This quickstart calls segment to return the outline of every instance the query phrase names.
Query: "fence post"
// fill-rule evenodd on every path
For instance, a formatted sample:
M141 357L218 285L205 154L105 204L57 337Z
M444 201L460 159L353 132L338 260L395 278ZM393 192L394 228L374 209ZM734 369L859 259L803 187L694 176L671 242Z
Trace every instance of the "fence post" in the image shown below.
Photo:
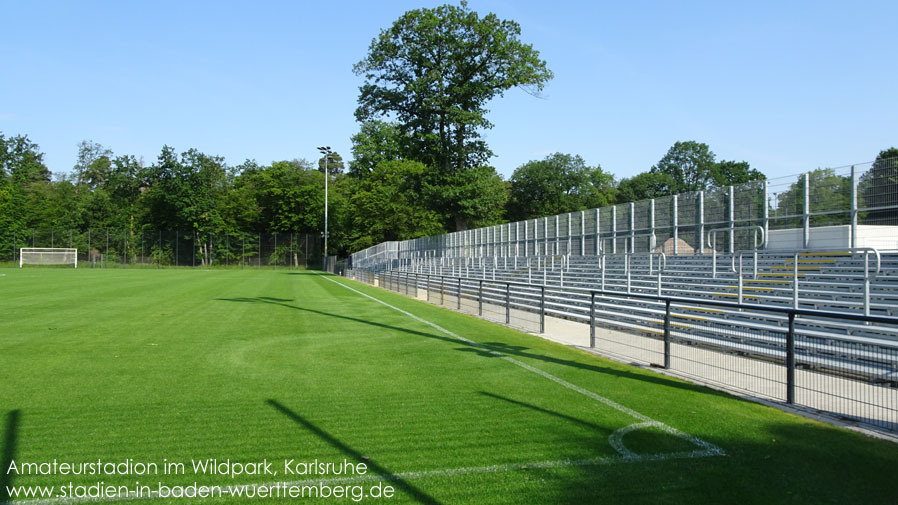
M763 209L762 213L763 225L765 241L769 239L769 180L764 179L763 184Z
M590 348L595 348L595 292L591 290L590 309Z
M806 249L809 247L810 235L810 204L809 200L810 196L809 172L804 174L803 192L804 196L803 200L803 248Z
M441 306L444 305L444 295L445 297L444 288L444 278L441 274L440 279L440 295L441 293L440 304Z
M586 238L585 233L585 211L581 211L580 214L580 256L585 256L585 242Z
M671 219L672 227L673 249L673 255L677 256L678 252L678 195L674 194L672 197L671 206ZM662 244L662 248L661 252L665 252Z
M670 309L671 303L669 299L665 301L664 335L664 369L670 369L670 342L671 338L670 327Z
M461 280L460 276L457 280L457 310L459 310L460 312L461 306L461 297L462 293L461 286Z
M786 343L786 359L787 377L786 381L787 393L787 403L792 404L795 402L795 312L789 312L789 326Z
M730 230L729 231L729 252L731 255L735 253L736 248L735 239L735 217L735 195L734 186L728 186L728 218Z
M430 275L426 273L426 283L425 287L426 293L426 299L429 303L430 299L430 288L429 290L430 284Z
M540 305L540 333L545 333L545 285L541 286Z
M612 211L611 222L612 244L612 254L617 254L617 205L613 205L611 209Z
M698 221L696 229L697 233L697 241L699 244L699 254L705 254L704 229L704 191L699 191L698 196L698 208L696 213L697 215Z
M478 301L478 315L482 317L483 311L483 280L479 280Z
M510 324L510 284L506 282L506 294L505 298L506 306L506 315L505 319L506 324Z
M851 225L851 231L850 248L857 248L858 214L857 182L856 168L852 164L851 169L850 211Z

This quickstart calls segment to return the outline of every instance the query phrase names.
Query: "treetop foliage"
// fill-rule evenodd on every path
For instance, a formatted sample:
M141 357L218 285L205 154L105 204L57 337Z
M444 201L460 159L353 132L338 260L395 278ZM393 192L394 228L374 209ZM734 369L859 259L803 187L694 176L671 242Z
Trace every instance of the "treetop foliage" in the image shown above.
M560 153L555 153L540 161L531 161L516 169L510 180L511 191L508 214L508 219L514 221L604 206L614 203L616 193L613 176L602 171L601 166L589 167L580 156Z
M520 87L532 93L540 92L553 75L534 48L520 41L520 26L514 21L500 19L492 13L481 17L463 2L459 5L445 5L408 11L372 41L367 56L354 66L354 72L366 80L361 87L356 117L361 122L385 116L393 118L401 134L409 138L413 156L406 156L443 171L462 170L484 164L491 155L478 130L492 127L486 116L486 103L513 87Z

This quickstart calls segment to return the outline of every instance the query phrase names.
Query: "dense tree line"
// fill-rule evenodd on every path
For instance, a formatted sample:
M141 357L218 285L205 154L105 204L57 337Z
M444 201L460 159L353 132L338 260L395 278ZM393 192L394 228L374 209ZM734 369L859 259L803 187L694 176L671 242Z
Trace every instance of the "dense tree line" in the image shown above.
M251 160L232 167L221 158L190 149L180 153L165 145L154 162L147 164L130 155L117 155L98 143L83 141L78 147L77 162L70 172L50 173L38 145L25 136L6 137L0 132L0 237L31 229L85 230L90 229L126 230L133 234L158 230L182 230L202 236L290 232L320 234L323 230L324 160L284 160L262 166ZM330 253L341 255L388 240L400 240L448 232L459 214L474 227L611 205L722 185L739 184L765 177L744 162L716 161L707 145L694 142L678 142L654 166L639 175L618 181L599 166L589 166L580 156L558 153L522 164L506 182L486 164L456 173L451 185L434 183L432 166L400 157L401 130L387 122L364 122L359 133L352 137L352 158L345 171L339 153L329 165ZM893 206L898 192L898 148L881 151L872 167L860 177L858 190L861 207ZM851 180L829 168L809 172L811 212L848 209ZM803 206L803 181L797 180L773 201L772 215L799 215ZM877 221L894 218L894 210L882 209L868 212L863 216ZM845 217L813 216L812 224L834 224ZM442 208L433 201L455 200L454 207ZM689 157L699 153L699 162Z

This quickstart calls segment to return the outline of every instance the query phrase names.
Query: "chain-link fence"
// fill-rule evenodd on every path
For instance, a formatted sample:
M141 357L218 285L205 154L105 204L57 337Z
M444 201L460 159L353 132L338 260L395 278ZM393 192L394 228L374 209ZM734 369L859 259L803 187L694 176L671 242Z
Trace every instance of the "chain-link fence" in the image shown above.
M801 175L754 181L736 186L711 188L707 190L539 218L417 239L381 244L353 254L353 265L357 268L387 268L420 258L462 258L590 255L654 251L680 255L704 254L713 251L732 253L739 250L765 248L800 248L823 247L812 243L812 228L843 226L843 242L828 247L865 247L863 226L898 226L898 159L885 159L872 163L814 170ZM898 239L892 246L890 241L876 247L898 249ZM819 235L828 241L837 234L832 233Z
M0 230L0 262L13 262L17 264L21 248L77 248L80 267L110 267L133 266L161 267L176 266L201 267L311 267L320 268L322 263L322 240L319 235L304 233L264 233L202 234L192 231L140 231L91 229L85 230L30 229L16 231Z

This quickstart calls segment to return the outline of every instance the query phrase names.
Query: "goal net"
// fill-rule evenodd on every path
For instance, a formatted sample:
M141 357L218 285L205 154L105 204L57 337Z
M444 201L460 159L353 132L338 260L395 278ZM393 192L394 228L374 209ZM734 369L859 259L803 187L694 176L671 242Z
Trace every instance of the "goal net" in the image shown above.
M77 268L77 249L73 248L20 248L19 265L21 269L25 265L66 265L70 264Z

